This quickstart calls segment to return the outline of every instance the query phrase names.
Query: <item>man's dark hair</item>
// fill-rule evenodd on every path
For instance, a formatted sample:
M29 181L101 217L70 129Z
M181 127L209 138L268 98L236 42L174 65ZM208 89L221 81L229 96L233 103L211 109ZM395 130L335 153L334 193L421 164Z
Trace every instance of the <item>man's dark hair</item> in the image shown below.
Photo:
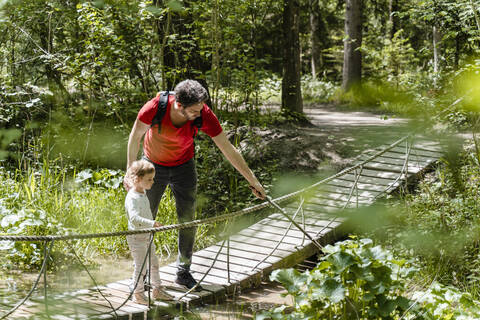
M185 107L188 107L197 103L202 102L206 102L208 99L208 95L207 91L198 81L192 80L187 79L177 84L178 85L174 88L176 100L180 103Z

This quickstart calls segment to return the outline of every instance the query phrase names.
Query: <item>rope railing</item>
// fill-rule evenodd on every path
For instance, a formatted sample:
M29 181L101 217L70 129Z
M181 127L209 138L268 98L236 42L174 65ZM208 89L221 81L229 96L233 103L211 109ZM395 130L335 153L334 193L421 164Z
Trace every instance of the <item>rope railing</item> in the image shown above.
M290 200L310 190L337 178L352 172L392 149L407 139L409 135L395 142L356 165L345 169L312 185L292 193L280 197L275 199L270 199L267 201L257 205L230 213L218 216L190 221L178 224L174 224L153 228L149 228L138 230L131 230L89 234L77 234L55 235L22 235L0 234L0 241L57 241L79 239L88 239L110 237L123 236L137 234L142 234L154 232L159 232L189 228L205 224L211 224L231 219L231 218L240 216L263 209L274 203L278 203Z
M129 235L151 233L149 249L153 240L153 235L157 232L182 229L229 220L271 206L279 211L290 223L284 234L267 256L253 267L252 270L256 269L260 264L268 259L279 246L293 225L303 233L302 247L306 236L319 251L323 248L315 239L339 217L335 217L313 237L306 231L303 210L304 198L301 199L301 203L292 218L278 203L290 200L308 191L352 172L355 172L355 181L351 187L346 202L341 209L345 209L351 202L355 194L357 209L359 201L358 183L365 165L406 141L406 156L400 173L396 180L372 199L377 199L378 195L387 193L402 177L408 175L408 161L413 144L408 140L411 134L400 139L358 163L316 183L295 192L273 199L267 196L267 201L257 205L234 212L214 217L195 220L189 222L139 230L134 230L89 234L46 235L30 236L22 235L0 234L0 241L45 241L45 258L39 276L32 289L25 298L6 314L0 316L0 320L5 319L26 302L35 289L42 274L44 275L45 293L45 307L48 312L47 295L46 265L54 242L59 241L89 239L107 237L125 236ZM210 267L194 287L175 299L180 300L194 290L204 280L215 264L223 248L227 245L227 271L228 283L230 283L230 263L229 259L230 239L229 233L222 243ZM73 252L94 283L97 289L109 305L112 310L100 314L113 314L114 318L118 318L117 311L124 306L134 293L132 289L130 294L121 305L115 308L107 298L103 295L96 282L75 252ZM145 267L147 260L150 267L150 248L144 259L141 269ZM301 209L302 215L302 227L295 220ZM134 288L139 284L142 271L135 281ZM46 243L51 243L47 251ZM150 303L150 290L148 297ZM147 279L150 280L150 274Z

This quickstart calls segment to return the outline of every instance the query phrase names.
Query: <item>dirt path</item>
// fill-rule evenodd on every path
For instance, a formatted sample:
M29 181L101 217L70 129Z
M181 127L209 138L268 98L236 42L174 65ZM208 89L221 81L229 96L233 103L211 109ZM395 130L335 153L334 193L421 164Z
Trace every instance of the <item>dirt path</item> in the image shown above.
M391 142L400 138L408 132L407 123L407 119L388 117L382 114L369 112L359 111L339 110L333 106L323 105L315 105L304 109L305 114L314 126L311 128L305 128L305 133L313 136L326 138L325 147L332 160L339 159L347 159L367 149L375 148L379 145Z
M332 106L322 105L312 105L303 109L312 125L298 126L287 125L271 127L267 129L253 128L259 147L252 148L249 140L242 141L240 148L249 163L259 162L266 163L274 159L278 165L280 173L288 173L313 175L317 172L322 171L327 163L337 169L348 164L350 160L361 152L395 141L404 136L408 130L406 119L394 118L368 112L340 110ZM244 133L253 129L244 127Z

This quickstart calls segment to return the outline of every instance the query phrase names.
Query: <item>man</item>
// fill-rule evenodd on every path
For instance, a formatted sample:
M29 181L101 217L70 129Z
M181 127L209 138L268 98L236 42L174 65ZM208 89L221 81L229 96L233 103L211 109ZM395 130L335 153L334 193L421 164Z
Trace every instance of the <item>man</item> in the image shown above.
M171 187L175 199L178 219L179 223L190 221L194 219L197 187L197 177L194 159L194 145L193 141L198 129L193 123L196 118L201 117L201 125L199 129L211 137L214 142L228 160L248 182L255 196L264 200L266 196L264 189L246 163L241 155L228 140L216 116L205 103L209 97L206 90L199 82L192 80L186 80L179 83L175 88L175 95L169 95L165 113L160 123L152 126L152 122L157 112L160 97L153 98L142 107L138 114L128 140L127 163L127 169L137 158L142 137L144 137L143 148L144 157L155 165L154 186L147 193L154 219L162 196L167 184ZM190 289L198 283L190 273L190 268L193 250L196 228L179 229L177 271L176 283ZM197 286L197 290L201 290L201 286Z

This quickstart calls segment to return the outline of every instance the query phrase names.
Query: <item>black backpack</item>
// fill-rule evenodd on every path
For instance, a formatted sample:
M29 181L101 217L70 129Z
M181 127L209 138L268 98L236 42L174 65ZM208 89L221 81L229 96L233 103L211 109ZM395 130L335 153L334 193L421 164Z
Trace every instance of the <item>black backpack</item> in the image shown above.
M167 109L168 101L170 95L175 95L175 92L171 91L161 91L160 94L157 106L157 111L152 121L151 127L155 126L154 125L158 124L158 131L160 134L161 126L161 122L163 118L165 115ZM202 126L203 122L202 117L201 113L200 116L194 119L191 125L197 127L197 130L194 130L194 137L197 135L198 131Z

